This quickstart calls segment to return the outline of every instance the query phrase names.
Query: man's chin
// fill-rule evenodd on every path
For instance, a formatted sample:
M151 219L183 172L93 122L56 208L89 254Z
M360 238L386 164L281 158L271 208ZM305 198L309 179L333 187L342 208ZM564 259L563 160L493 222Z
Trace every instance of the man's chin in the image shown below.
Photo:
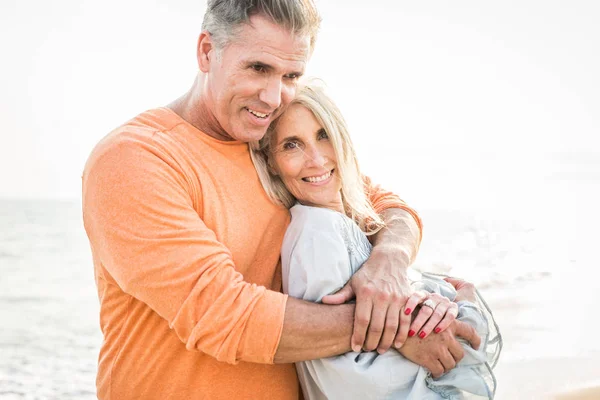
M267 129L265 128L258 129L255 127L252 129L248 129L243 132L241 132L236 136L237 140L244 142L247 142L258 141L263 138L266 133Z

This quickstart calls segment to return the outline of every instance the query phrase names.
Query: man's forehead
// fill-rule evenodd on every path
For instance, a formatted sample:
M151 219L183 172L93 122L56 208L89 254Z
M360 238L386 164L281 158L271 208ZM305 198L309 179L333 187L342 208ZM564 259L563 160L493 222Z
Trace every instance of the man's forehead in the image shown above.
M260 63L275 69L288 70L292 70L295 72L303 72L306 67L308 59L308 54L306 53L297 55L279 52L271 48L266 47L262 47L258 50L245 48L243 52L239 54L239 59L244 63Z
M284 27L280 26L264 17L256 16L252 16L249 24L244 24L238 32L235 42L244 50L243 56L255 57L260 55L277 58L282 61L307 63L310 53L310 36L305 34L296 34Z

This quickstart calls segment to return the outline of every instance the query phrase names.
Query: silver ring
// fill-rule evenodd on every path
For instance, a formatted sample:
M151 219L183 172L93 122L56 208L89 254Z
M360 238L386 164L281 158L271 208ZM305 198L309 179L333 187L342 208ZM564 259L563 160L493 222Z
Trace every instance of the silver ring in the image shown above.
M424 306L431 308L433 310L435 309L437 305L436 304L432 299L427 299L421 304Z

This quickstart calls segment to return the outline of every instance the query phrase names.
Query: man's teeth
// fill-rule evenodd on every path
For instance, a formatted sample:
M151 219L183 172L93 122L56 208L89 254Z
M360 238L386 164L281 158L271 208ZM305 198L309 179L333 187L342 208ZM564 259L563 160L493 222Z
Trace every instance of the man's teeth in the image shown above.
M266 114L260 113L258 112L247 108L248 111L259 118L265 118L270 114Z
M307 181L309 182L314 183L315 183L323 181L327 179L331 176L332 172L333 171L330 171L318 177L307 177L303 179Z

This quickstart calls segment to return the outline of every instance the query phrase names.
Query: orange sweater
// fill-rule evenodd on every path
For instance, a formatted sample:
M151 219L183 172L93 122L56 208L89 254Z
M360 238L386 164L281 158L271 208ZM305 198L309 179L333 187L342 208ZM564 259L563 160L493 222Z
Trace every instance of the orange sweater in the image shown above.
M162 108L141 114L104 138L92 152L83 173L83 218L91 246L100 305L100 325L105 338L100 352L97 380L98 398L103 399L208 399L253 398L296 399L299 395L294 364L274 365L273 360L282 330L286 298L281 292L280 247L289 219L288 211L272 204L262 189L245 143L218 141L202 133L168 109ZM371 199L378 211L391 207L407 208L397 196L370 186Z

